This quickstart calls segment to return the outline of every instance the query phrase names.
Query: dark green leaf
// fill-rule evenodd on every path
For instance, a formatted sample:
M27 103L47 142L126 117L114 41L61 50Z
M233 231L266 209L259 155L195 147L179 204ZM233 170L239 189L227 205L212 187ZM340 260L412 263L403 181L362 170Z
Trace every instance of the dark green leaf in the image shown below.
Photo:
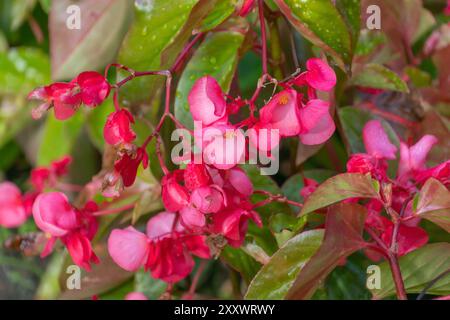
M306 263L316 252L322 243L323 235L323 230L312 230L301 233L288 241L270 258L268 263L263 266L255 277L251 282L245 297L247 299L283 299L295 280L297 275Z
M345 65L350 66L352 58L351 39L349 31L343 18L330 0L324 0L320 1L314 0L305 0L301 1L295 0L275 0L282 12L301 34L315 45L325 50L326 53L332 56L340 67L344 70L348 70Z
M346 23L351 35L352 45L352 51L354 50L358 41L360 31L361 17L361 5L360 0L337 0L335 3L336 7Z
M410 293L418 293L431 281L450 268L450 243L436 243L427 245L408 254L400 258L399 262L406 291ZM389 265L386 261L380 264L381 285L381 289L372 291L375 298L380 299L391 296L395 294L395 287ZM442 295L447 295L450 291L450 273L439 281L431 288L427 292L431 294Z
M218 26L234 13L235 9L235 5L232 1L228 0L218 0L212 11L205 17L198 31L205 32L211 30Z
M134 281L134 291L143 293L147 298L154 300L158 299L165 291L167 287L167 283L166 283L161 280L153 278L150 273L140 270L135 274Z
M252 280L258 271L261 267L261 264L256 261L256 260L240 249L234 248L227 246L222 251L220 257L231 267L240 273L244 279L248 284Z
M155 0L147 2L143 1L140 5L136 4L134 12L135 14L134 22L123 43L119 52L118 61L122 64L139 71L152 70L159 70L167 66L161 66L161 53L173 42L188 19L192 9L198 2L198 0L174 0L169 2L165 0ZM131 104L146 101L152 94L157 78L153 76L149 77L137 78L125 85L121 91L125 100ZM124 73L120 73L121 77L129 75ZM174 61L168 61L169 64Z

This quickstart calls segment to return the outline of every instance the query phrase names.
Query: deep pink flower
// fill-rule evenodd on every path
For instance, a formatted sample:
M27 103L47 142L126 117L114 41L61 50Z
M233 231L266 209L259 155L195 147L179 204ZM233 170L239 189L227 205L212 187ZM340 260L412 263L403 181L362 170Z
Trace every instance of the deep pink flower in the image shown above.
M35 168L31 171L30 180L31 184L36 191L42 192L45 187L54 187L57 181L57 179L67 174L68 172L69 166L73 159L69 156L65 156L58 160L54 161L47 167L39 167Z
M428 242L429 238L427 233L422 228L416 227L409 227L405 225L400 225L398 232L397 240L398 250L398 255L402 256L423 246ZM385 244L389 246L391 244L393 231L394 229L394 225L392 221L388 228L381 234L381 238Z
M218 187L214 185L206 186L200 187L194 190L191 195L190 200L191 205L202 213L206 214L211 213L215 213L219 211L226 203L225 196L222 190Z
M444 14L448 16L450 16L450 0L447 0L447 5L445 9L444 10Z
M75 81L79 85L81 92L81 97L83 104L89 107L95 107L99 105L108 97L110 90L110 86L106 79L98 72L91 71L87 71L82 73L78 75Z
M307 102L308 103L300 108L299 112L301 123L300 139L304 145L316 145L321 144L328 140L333 134L335 130L335 124L329 112L329 103L318 99L314 99Z
M405 143L401 142L400 147L400 159L398 171L398 177L402 178L420 171L426 169L425 162L428 154L432 148L438 141L436 137L432 135L424 135L414 146L408 147Z
M379 159L395 159L396 155L397 147L391 143L380 121L378 120L372 120L367 122L363 129L363 139L366 150L368 154L373 156Z
M255 3L255 0L242 0L242 5L239 10L237 14L242 17L244 17L248 15L253 8Z
M194 121L201 121L203 125L207 126L217 121L225 118L227 109L223 92L216 80L210 76L206 76L197 80L189 93L188 100L190 106L190 110Z
M259 150L265 152L271 151L279 145L280 141L280 137L278 129L273 129L271 123L263 124L257 122L248 130L249 136L249 140L252 145Z
M416 181L422 184L423 183L430 178L434 178L438 180L442 183L447 186L450 185L450 160L447 160L447 161L434 167L417 172L415 176Z
M38 88L32 91L28 96L29 99L40 100L44 102L32 111L32 115L34 119L40 118L46 110L52 107L54 108L55 118L59 120L65 120L71 117L82 103L89 107L94 107L102 103L108 97L110 90L110 85L102 75L96 72L82 72L79 76L68 83L57 82L47 86Z
M212 216L213 221L212 228L213 232L224 236L232 247L240 247L244 241L248 226L248 220L251 219L260 227L262 226L262 221L258 214L252 210L246 210L242 208L236 207L230 207L217 213Z
M175 170L175 171L164 176L161 182L162 192L162 200L165 207L168 211L172 212L176 212L187 206L189 203L189 196L188 192L186 188L180 184L181 180L183 177L183 171L179 170Z
M313 179L305 178L303 178L304 186L300 191L300 194L303 198L305 202L309 196L316 190L319 185L319 183Z
M296 91L292 89L286 89L281 92L273 96L269 103L260 110L260 128L277 129L279 132L280 136L285 137L298 135L301 129L301 125L299 116L298 95Z
M241 168L236 167L225 172L225 178L228 183L239 193L243 196L246 197L250 197L253 193L253 185L250 179L247 175Z
M206 225L206 218L205 213L202 212L198 209L191 205L188 205L180 210L179 212L182 225L188 229L193 230L199 230L203 229Z
M51 252L56 241L58 238L66 246L74 262L89 271L90 269L90 263L98 263L99 261L93 250L90 242L96 234L98 227L97 219L91 214L99 209L94 202L88 202L81 211L72 206L65 195L59 192L41 193L36 199L32 209L35 222L39 229L47 233L50 237L41 255L43 258Z
M109 115L105 124L103 132L105 141L109 144L114 146L122 144L128 144L135 140L136 136L134 132L131 128L131 124L134 124L134 119L131 113L126 109L123 108L118 111L113 112Z
M336 84L336 75L334 71L327 63L322 60L318 58L312 58L307 61L306 65L307 71L301 74L295 79L295 83L300 86L307 84L308 85L317 90L326 91L330 91Z
M369 173L378 180L382 181L386 180L387 176L387 168L388 168L386 160L382 159L378 159L370 155L366 154L352 154L349 159L346 166L347 168L347 172L352 173L360 173L365 174Z
M189 163L184 170L184 184L187 189L191 191L203 186L207 186L212 182L206 166L202 164Z
M138 168L141 164L145 170L148 166L148 156L146 152L143 148L137 148L136 152L122 154L124 155L116 161L114 167L115 171L121 176L124 187L128 187L134 184L136 177Z
M7 228L12 228L17 227L21 225L27 220L28 216L27 212L22 196L21 192L17 186L12 183L8 182L0 183L0 226Z

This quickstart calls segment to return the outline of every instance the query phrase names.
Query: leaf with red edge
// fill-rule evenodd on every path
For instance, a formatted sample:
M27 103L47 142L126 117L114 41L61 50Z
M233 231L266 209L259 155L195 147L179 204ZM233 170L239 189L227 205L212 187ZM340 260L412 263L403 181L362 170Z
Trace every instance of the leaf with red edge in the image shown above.
M415 214L431 221L443 228L448 232L450 232L450 191L442 184L438 180L431 178L426 181L419 194L417 208Z
M330 205L346 199L355 198L379 198L378 186L378 182L367 175L356 173L344 173L335 176L327 180L316 189L310 196L305 203L300 214L303 215L310 213L316 210Z
M115 56L131 20L132 2L127 0L84 0L75 2L68 0L52 1L49 20L51 61L52 65L52 78L56 80L62 80L71 78L83 71L90 70L97 70L113 60ZM72 5L78 6L80 11L80 29L69 29L66 24L71 16L66 9ZM77 18L74 12L73 18Z
M362 237L367 210L362 206L354 203L341 203L329 208L325 228L324 242L317 252L307 263L300 272L296 280L287 294L287 299L307 299L311 297L320 284L342 260L354 252L367 246L367 244Z

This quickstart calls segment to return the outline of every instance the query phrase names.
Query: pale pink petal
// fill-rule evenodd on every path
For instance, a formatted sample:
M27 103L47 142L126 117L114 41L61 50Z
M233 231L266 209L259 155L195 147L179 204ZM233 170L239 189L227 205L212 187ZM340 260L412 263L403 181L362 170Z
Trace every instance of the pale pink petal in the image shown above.
M139 292L130 292L125 296L125 300L148 300L148 299L143 293Z
M410 158L411 166L414 170L418 170L425 169L426 158L428 154L432 148L438 141L436 137L432 135L425 135L414 145L410 149Z
M138 231L132 227L129 227L123 230L116 229L111 232L108 241L108 251L113 260L122 268L128 271L135 271L145 264L149 253L149 247L147 235Z
M191 229L203 228L205 226L206 222L206 218L204 214L199 210L191 206L187 206L180 211L180 215L183 225Z
M300 139L304 145L317 145L326 142L333 134L335 130L335 124L329 112L329 103L325 101L315 99L309 101L305 106L301 108L299 112L302 126L302 130L300 134Z
M238 168L234 168L227 172L228 176L228 179L231 184L237 191L243 195L248 197L253 194L253 185L251 181L247 175L242 169Z
M210 76L206 76L197 80L189 93L188 100L190 106L190 110L194 121L200 121L205 125L209 125L225 116L226 112L226 102L222 90L216 80Z
M12 183L8 182L4 182L0 184L0 226L7 228L12 228L17 227L23 224L27 219L27 215L22 199L21 190L20 192L19 188Z
M391 159L395 159L396 155L397 147L391 143L380 121L378 120L372 120L367 122L363 130L363 139L364 143L367 153L377 158Z
M147 235L151 240L160 239L170 236L173 230L174 222L176 217L176 213L165 212L161 212L153 217L148 221L146 231ZM182 231L183 227L177 222L176 231Z

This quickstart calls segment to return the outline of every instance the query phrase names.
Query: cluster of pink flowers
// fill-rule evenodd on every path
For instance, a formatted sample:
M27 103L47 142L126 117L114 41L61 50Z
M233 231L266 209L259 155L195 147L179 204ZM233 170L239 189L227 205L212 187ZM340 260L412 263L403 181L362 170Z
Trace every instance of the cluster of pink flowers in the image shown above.
M110 90L110 85L102 75L93 71L88 71L80 74L69 83L59 82L33 90L27 98L44 101L40 106L33 110L32 114L35 119L40 118L49 108L53 107L56 119L65 120L73 116L82 103L91 108L99 105L108 97Z
M412 198L423 183L431 177L438 180L448 187L450 183L450 160L432 168L426 168L425 162L428 153L437 142L437 138L431 135L425 135L416 144L409 146L404 142L400 142L400 159L396 179L389 178L387 173L388 167L387 161L396 159L397 147L391 143L380 121L372 120L365 125L363 132L363 140L367 153L357 154L352 155L347 164L347 172L369 174L381 183L392 183L392 194L389 199L382 199L399 214L403 211L403 217L407 218L413 215ZM428 236L424 229L417 226L420 221L419 217L400 224L398 232L398 255L402 256L428 243ZM388 247L391 242L395 223L380 214L385 204L378 200L371 200L366 205L368 212L368 217L366 221L366 225L378 232L381 239ZM368 256L376 260L381 257L375 251L367 251Z
M32 207L35 200L38 195L43 192L45 188L54 188L58 182L58 179L67 174L68 168L71 161L71 157L64 157L61 159L53 162L47 167L37 167L31 171L30 182L32 189L23 194L17 186L10 182L4 182L0 184L0 226L8 228L14 228L23 224L32 213Z

